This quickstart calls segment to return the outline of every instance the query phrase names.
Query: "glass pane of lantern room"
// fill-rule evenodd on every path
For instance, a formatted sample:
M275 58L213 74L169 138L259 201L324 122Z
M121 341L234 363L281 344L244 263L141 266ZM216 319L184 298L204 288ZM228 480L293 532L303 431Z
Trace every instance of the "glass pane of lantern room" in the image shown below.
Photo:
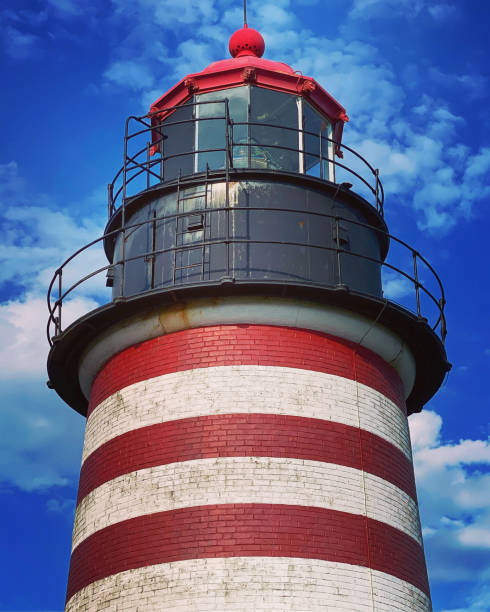
M333 164L327 162L328 159L333 159L333 144L329 142L331 135L331 123L324 117L314 109L311 105L304 101L303 104L303 119L305 162L305 172L310 175L334 181L333 172Z
M250 87L246 86L203 94L196 96L196 124L195 147L196 152L195 159L195 172L204 172L207 164L210 169L219 169L225 167L226 126L225 118L226 108L224 100L228 99L229 114L234 123L247 122L249 91ZM234 142L239 142L247 137L247 125L234 125L233 130Z
M180 174L183 176L193 173L193 156L194 136L193 113L193 99L174 111L169 117L164 120L161 130L164 139L162 146L164 161L164 181L175 179Z
M276 169L299 172L298 110L297 97L291 95L252 86L251 91L250 118L251 125L250 132L250 167Z

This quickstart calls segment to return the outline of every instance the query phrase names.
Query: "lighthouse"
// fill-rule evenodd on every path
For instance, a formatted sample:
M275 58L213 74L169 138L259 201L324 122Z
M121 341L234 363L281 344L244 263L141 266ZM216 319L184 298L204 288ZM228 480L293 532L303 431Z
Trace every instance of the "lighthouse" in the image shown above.
M342 140L347 112L319 83L283 63L264 58L265 43L259 32L246 26L231 35L230 56L184 78L152 104L147 115L130 117L125 125L123 166L108 187L108 220L104 235L74 253L56 272L49 289L49 384L86 422L65 611L324 611L429 612L431 605L413 470L407 415L420 411L440 386L447 371L443 286L429 262L400 238L391 235L384 219L384 191L378 170ZM64 328L64 309L87 281L107 292L104 303ZM93 246L102 245L108 262L73 282L69 268ZM397 303L386 288L394 277L409 288L407 302Z

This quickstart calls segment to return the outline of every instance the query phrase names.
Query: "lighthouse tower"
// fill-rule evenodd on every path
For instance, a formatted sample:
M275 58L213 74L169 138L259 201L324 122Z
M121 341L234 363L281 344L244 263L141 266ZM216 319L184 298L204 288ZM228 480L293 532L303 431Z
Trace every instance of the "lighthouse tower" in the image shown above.
M184 78L153 104L148 115L127 119L124 143L124 165L108 188L109 216L105 234L86 248L103 244L108 263L67 284L68 268L87 252L85 246L58 269L49 290L49 384L71 407L87 417L67 593L66 611L350 611L431 611L406 415L419 411L439 387L449 366L444 349L444 294L437 275L422 255L389 233L383 217L384 192L377 170L341 140L347 111L314 80L281 63L262 58L265 43L258 32L245 26L230 38L231 57ZM102 305L63 328L64 310L81 286L97 283L109 294ZM414 304L393 302L387 289L397 277ZM389 263L388 251L405 250L407 268L399 255Z

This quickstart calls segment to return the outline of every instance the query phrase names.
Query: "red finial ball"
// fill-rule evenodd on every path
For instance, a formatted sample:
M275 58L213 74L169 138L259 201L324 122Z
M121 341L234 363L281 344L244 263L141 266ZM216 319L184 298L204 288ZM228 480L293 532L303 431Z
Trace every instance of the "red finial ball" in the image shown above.
M261 34L257 31L245 25L244 27L236 31L231 37L229 43L229 50L232 57L252 56L261 57L265 50L265 43Z

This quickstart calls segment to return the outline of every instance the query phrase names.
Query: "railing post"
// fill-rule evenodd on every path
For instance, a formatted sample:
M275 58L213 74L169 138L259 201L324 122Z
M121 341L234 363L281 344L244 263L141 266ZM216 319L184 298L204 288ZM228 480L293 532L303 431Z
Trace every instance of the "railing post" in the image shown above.
M229 123L230 118L229 113L229 102L227 98L225 100L225 121L226 125L225 130L226 145L227 145L226 159L225 192L226 226L226 278L230 279L230 221L229 216L230 216L229 193L229 143L228 139Z
M125 228L123 227L121 231L122 238L121 259L121 278L120 293L120 297L124 297L124 293L125 271Z
M150 284L151 289L154 289L155 283L155 275L156 253L157 229L156 225L157 211L155 210L153 211L152 232L152 248L150 265L151 277L150 281L151 285Z
M441 322L441 337L443 344L444 344L447 333L445 316L444 315L445 300L442 296L439 301L440 312Z
M160 177L162 182L164 182L164 137L163 133L161 133L160 154L161 154L160 173Z
M298 168L300 174L305 174L306 162L305 164L304 137L304 132L303 109L303 98L299 97L297 100L298 112Z
M129 117L126 121L125 129L124 148L124 158L123 171L122 206L123 206L122 213L122 222L123 228L125 222L124 217L125 213L124 209L126 200L127 182L127 166L128 154L127 156L128 150L128 141Z
M376 205L376 209L377 211L382 213L383 212L379 209L381 208L379 202L379 169L375 169L374 173L375 175L375 191Z
M62 270L61 268L57 271L58 275L58 314L56 324L56 335L59 335L62 331L62 297L63 293L62 284Z
M113 186L110 182L107 186L108 202L108 220L111 217L113 209Z
M324 172L323 171L323 142L322 131L320 128L319 137L319 148L320 168L320 179L323 179Z
M147 163L147 189L149 189L150 185L150 143L148 140L147 145L146 155Z
M417 315L420 319L421 316L420 301L420 296L419 283L418 274L417 255L416 251L412 250L413 263L414 271L415 287L416 293Z
M127 148L128 136L129 118L126 123L125 137L124 156L123 186L122 200L121 221L122 245L122 254L121 277L121 282L120 297L123 297L124 293L125 265L125 231L126 213L125 209L126 205L127 183Z
M338 285L342 285L342 277L341 256L339 228L339 218L335 216L336 230L336 250L337 256L338 278Z
M229 168L233 166L233 156L232 149L230 145L230 128L231 120L229 114L229 106L228 99L225 99L225 131L226 153L226 171L228 172Z

